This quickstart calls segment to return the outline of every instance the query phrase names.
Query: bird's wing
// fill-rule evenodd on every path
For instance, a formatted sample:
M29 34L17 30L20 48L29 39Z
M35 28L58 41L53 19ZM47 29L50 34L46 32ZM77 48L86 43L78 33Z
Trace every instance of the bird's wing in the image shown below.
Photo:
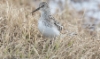
M63 27L60 23L56 21L54 17L50 15L50 19L52 23L56 26L59 31L61 31Z

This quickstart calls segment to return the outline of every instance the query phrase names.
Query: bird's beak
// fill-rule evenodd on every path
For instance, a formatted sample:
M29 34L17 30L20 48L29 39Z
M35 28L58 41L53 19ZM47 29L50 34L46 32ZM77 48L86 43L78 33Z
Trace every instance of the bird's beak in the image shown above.
M32 12L32 16L33 14L33 13L39 10L40 10L40 8L44 7L42 6L38 8L33 11Z

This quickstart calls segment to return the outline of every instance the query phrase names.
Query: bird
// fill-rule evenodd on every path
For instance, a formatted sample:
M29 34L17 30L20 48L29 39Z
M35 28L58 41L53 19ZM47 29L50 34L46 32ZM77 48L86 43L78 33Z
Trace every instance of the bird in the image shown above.
M33 13L39 10L40 10L41 15L38 21L38 28L40 32L40 34L41 32L43 36L51 38L54 38L60 35L61 31L63 27L60 23L56 21L54 17L51 15L49 6L46 2L42 2L40 3L38 8L32 11L32 16L33 14Z

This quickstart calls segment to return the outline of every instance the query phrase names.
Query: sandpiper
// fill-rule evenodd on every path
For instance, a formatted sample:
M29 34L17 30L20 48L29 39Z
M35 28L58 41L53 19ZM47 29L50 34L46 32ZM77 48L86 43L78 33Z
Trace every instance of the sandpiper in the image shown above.
M52 38L50 37L54 38L60 35L60 31L62 30L62 26L59 24L60 23L56 21L54 17L51 16L50 10L48 4L45 2L41 2L39 5L39 6L36 10L32 11L32 14L37 11L40 10L41 12L41 16L38 22L38 27L39 31L43 34L43 36L49 37Z

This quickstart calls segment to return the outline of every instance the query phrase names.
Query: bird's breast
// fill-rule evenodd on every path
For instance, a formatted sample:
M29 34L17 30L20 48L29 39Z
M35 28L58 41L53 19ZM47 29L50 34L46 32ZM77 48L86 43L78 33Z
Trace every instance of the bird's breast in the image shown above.
M46 36L53 37L54 36L58 36L60 33L58 29L56 27L52 26L47 26L43 23L46 23L41 20L39 20L38 23L38 28L41 33Z

